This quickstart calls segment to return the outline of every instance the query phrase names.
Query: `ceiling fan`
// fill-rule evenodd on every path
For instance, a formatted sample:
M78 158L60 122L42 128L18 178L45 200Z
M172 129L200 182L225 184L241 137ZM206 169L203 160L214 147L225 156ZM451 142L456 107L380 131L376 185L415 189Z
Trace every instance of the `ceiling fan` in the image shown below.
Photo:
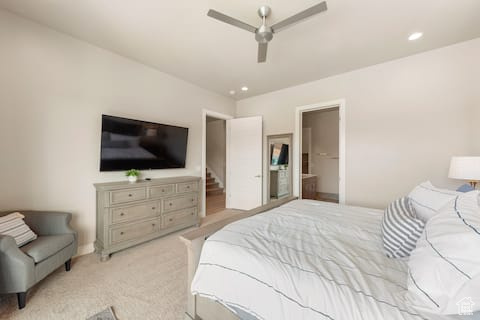
M240 28L255 34L255 40L259 43L258 50L258 56L257 60L260 64L266 61L268 44L273 38L274 33L277 33L283 29L300 21L327 10L327 3L324 1L316 5L294 15L271 26L267 25L266 20L271 12L271 8L267 6L263 6L258 9L258 14L262 20L262 25L258 28L234 18L214 10L210 9L207 14L208 16L223 22Z

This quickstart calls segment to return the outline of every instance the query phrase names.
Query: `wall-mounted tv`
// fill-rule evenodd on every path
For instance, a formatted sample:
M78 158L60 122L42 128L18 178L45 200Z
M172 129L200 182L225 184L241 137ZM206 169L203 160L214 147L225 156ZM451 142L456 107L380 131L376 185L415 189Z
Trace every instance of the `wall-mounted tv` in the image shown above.
M106 115L102 115L101 154L100 167L100 171L120 171L132 169L158 169L185 168L186 153L187 149L188 128L130 119Z

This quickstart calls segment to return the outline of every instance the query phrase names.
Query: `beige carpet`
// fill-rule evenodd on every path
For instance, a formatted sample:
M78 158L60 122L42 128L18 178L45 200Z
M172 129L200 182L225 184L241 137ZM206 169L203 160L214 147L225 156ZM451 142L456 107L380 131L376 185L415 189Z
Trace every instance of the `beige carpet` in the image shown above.
M92 254L73 259L71 272L66 273L62 267L49 276L29 291L26 308L22 310L17 309L16 295L0 295L0 319L37 320L42 319L56 319L83 320L112 305L118 320L146 319L159 319L164 320L183 319L183 314L186 306L187 274L187 263L186 248L178 238L185 230L112 255L109 261L101 263L96 255ZM234 214L239 211L229 210L222 213L211 215L202 224L208 224L230 215Z
M74 260L71 271L67 273L61 268L30 290L27 299L27 307L22 310L17 310L16 295L0 296L0 319L85 319L111 305L119 320L134 319L182 319L186 298L186 249L179 239L176 233L118 253L113 255L109 261L101 263L94 254L85 255Z

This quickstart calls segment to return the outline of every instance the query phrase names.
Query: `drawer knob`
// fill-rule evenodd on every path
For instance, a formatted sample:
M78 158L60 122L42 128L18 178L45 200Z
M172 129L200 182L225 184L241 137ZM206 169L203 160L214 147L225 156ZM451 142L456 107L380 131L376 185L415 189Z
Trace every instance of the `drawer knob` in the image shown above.
M162 189L161 192L165 192L165 189Z
M152 223L153 228L155 225L155 223Z
M192 211L191 215L193 216L194 214Z
M192 202L194 202L194 199L191 199Z
M122 212L121 211L120 216L123 216L126 215Z
M172 222L173 220L173 218L170 218L169 221Z
M169 202L169 206L172 206L174 204L170 203Z
M188 189L191 187L189 186L185 187Z
M124 235L124 232L120 232L120 235Z
M152 206L152 210L155 210L157 208L153 207Z
M128 194L129 197L132 197L132 194Z

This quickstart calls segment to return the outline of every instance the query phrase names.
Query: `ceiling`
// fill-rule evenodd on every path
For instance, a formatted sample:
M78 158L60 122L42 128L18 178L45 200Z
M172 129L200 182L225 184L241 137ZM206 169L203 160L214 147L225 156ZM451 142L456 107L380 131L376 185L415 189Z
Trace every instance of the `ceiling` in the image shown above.
M261 23L256 11L260 5L267 4L272 8L272 14L268 21L272 24L320 2L320 0L248 0L236 1L214 0L92 0L73 1L58 0L0 0L0 7L73 36L219 93L228 96L230 90L235 90L234 99L240 99L280 89L432 49L475 38L480 37L480 0L328 0L328 11L289 28L277 34L269 45L268 60L263 65L256 62L257 46L254 35L207 17L208 8L212 8L257 26ZM412 43L406 39L414 31L424 32L424 37ZM248 86L250 90L246 93L239 90L243 86Z

